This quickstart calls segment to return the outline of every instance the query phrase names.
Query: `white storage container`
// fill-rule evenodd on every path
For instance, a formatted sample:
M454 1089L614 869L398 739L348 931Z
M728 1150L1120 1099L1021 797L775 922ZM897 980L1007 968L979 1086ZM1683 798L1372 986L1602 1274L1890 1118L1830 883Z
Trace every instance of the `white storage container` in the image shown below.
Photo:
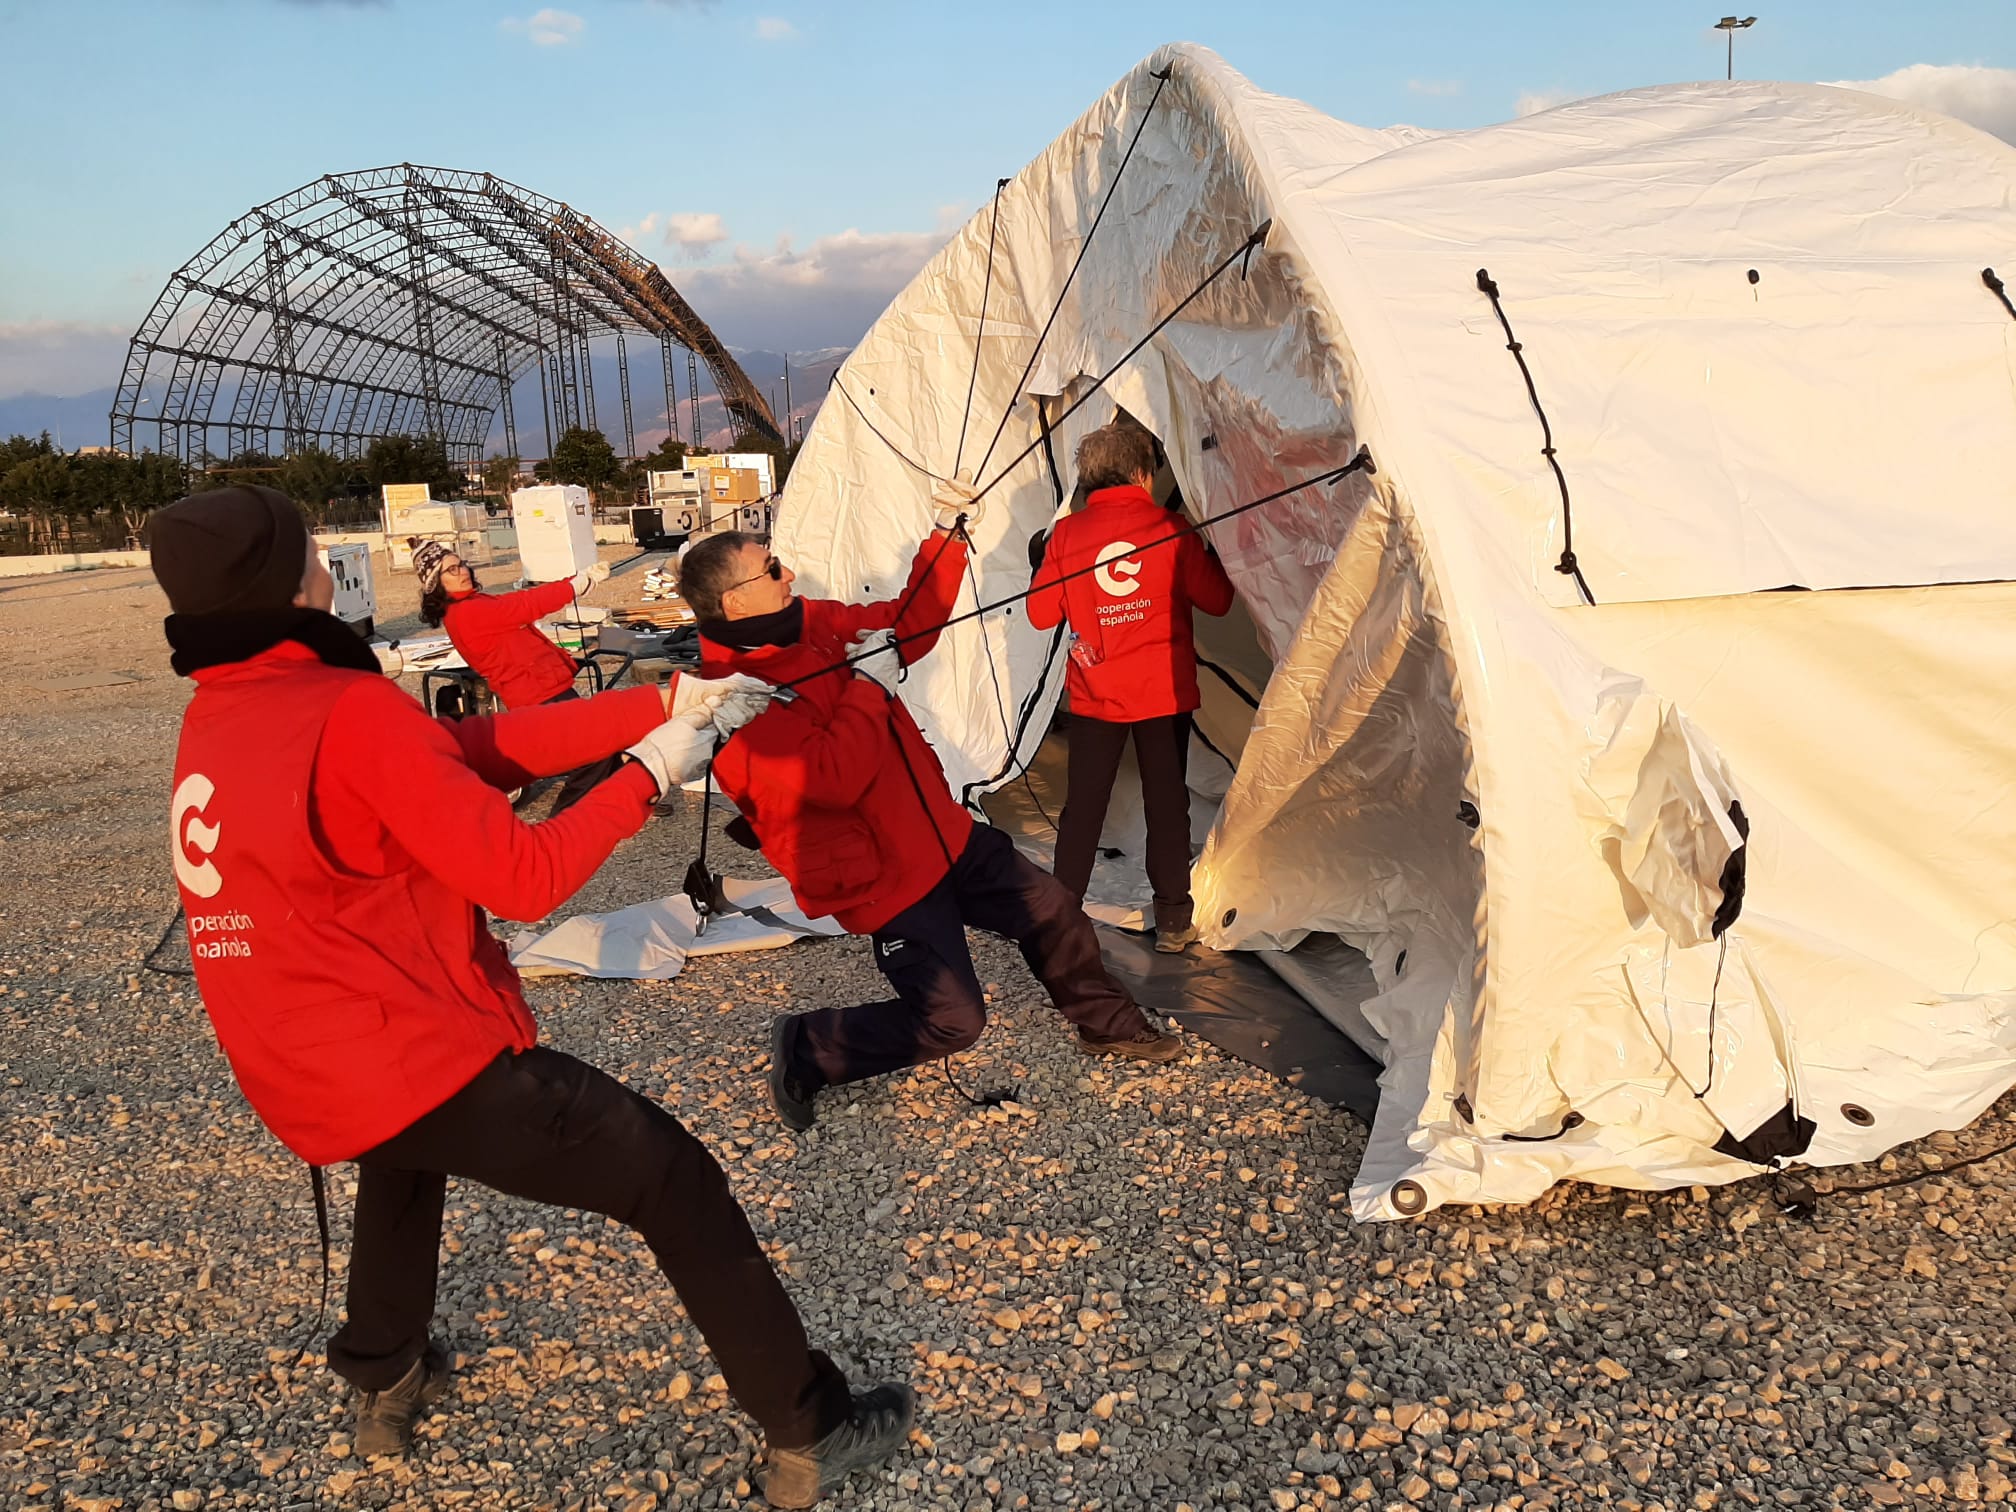
M534 487L515 491L510 498L522 575L530 581L547 582L571 577L598 560L590 493L585 488L570 485Z
M320 555L335 584L335 596L331 612L339 619L359 627L368 635L376 616L375 584L370 546L360 543L325 545L319 548Z

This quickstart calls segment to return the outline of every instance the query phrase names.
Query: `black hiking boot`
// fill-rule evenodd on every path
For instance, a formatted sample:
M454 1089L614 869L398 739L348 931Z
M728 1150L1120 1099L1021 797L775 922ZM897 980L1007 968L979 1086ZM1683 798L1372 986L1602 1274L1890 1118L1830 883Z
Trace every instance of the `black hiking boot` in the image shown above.
M1184 1053L1183 1043L1175 1036L1162 1033L1149 1026L1131 1036L1113 1040L1096 1039L1081 1032L1077 1036L1079 1048L1087 1054L1102 1054L1159 1063L1177 1061Z
M772 1508L799 1509L812 1508L824 1495L838 1488L850 1472L878 1464L892 1456L906 1441L915 1413L915 1394L911 1386L884 1382L868 1390L853 1393L851 1418L810 1448L768 1450L768 1473L764 1486L766 1500Z
M771 1026L771 1061L767 1079L773 1106L781 1122L793 1131L802 1132L811 1128L817 1118L813 1104L816 1092L806 1091L789 1073L789 1044L793 1020L790 1015L779 1015Z
M361 1458L377 1456L403 1457L410 1447L413 1426L423 1410L442 1395L449 1381L449 1362L444 1352L430 1340L421 1358L392 1386L380 1391L359 1393L353 1451Z

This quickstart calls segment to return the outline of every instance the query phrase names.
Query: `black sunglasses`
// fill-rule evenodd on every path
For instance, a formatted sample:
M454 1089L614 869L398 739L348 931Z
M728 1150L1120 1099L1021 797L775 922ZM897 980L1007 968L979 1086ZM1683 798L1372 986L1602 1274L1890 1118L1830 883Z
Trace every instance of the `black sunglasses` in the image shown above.
M762 572L734 583L721 590L722 594L760 580L766 577L773 581L781 581L783 566L775 556L771 556Z

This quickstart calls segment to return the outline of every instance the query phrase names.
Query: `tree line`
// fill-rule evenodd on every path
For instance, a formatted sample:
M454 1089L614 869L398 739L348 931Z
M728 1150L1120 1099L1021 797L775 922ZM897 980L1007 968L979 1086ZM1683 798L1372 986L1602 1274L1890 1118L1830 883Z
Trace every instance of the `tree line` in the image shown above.
M299 503L315 524L376 520L380 487L388 483L425 483L434 498L459 499L479 491L501 509L523 474L518 456L493 457L484 464L478 491L436 437L382 436L358 454L344 457L314 444L277 457L254 449L193 466L163 453L62 452L44 431L39 437L15 436L0 444L0 510L14 517L15 531L29 552L88 549L92 545L136 543L148 513L190 493L247 483L274 487ZM586 486L605 506L644 497L650 472L680 469L688 448L670 437L648 456L625 462L600 430L575 427L562 434L549 457L531 468L535 481ZM727 449L772 454L780 486L797 448L743 434Z

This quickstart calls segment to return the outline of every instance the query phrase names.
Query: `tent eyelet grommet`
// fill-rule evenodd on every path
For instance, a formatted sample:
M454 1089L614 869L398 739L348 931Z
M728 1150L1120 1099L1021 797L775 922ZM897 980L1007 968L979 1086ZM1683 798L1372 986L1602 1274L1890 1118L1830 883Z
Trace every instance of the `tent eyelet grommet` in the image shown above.
M1405 1217L1414 1217L1425 1211L1427 1206L1427 1192L1421 1184L1411 1179L1406 1179L1395 1184L1389 1194L1389 1200L1397 1213Z
M1876 1117L1867 1109L1857 1104L1849 1103L1841 1105L1841 1114L1847 1122L1857 1127L1865 1128L1873 1126Z
M1588 1120L1578 1112L1570 1111L1563 1119L1561 1126L1561 1132L1565 1133L1580 1127Z
M1473 830L1478 829L1481 823L1481 814L1476 804L1466 799L1459 802L1457 809L1457 820Z
M1226 910L1221 921L1221 927L1230 928L1235 921L1237 914L1236 908Z
M1746 276L1748 282L1755 287L1760 281L1760 275L1758 269L1752 268L1747 271Z

